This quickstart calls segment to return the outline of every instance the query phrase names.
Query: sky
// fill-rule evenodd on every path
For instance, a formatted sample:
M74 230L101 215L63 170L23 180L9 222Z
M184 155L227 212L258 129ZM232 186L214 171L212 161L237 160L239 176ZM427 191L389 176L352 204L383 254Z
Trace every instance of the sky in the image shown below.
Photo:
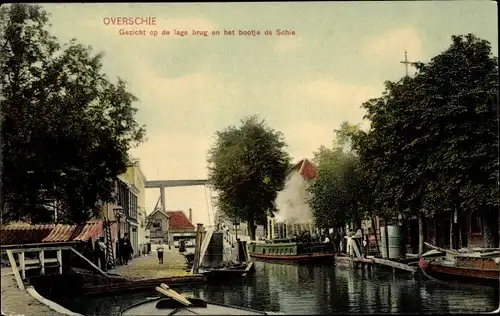
M207 152L214 142L214 133L230 125L238 125L241 119L251 115L258 115L271 127L282 132L288 145L287 150L295 161L312 157L315 150L322 145L331 146L335 130L343 121L362 123L364 112L360 107L363 101L382 95L384 80L397 80L405 75L404 52L408 51L408 60L425 62L450 46L452 35L472 33L491 42L494 55L498 56L497 13L496 3L492 1L362 2L213 3L101 4L43 4L44 8L50 13L51 33L65 43L73 38L99 52L104 52L103 69L110 79L116 81L118 77L127 81L129 90L140 100L134 105L138 108L137 121L146 125L148 140L132 151L132 155L140 160L141 168L148 180L207 179ZM193 210L193 221L207 224L213 220L212 209L206 197L216 194L201 186L166 189L166 203L169 210ZM118 17L156 17L156 26L111 25ZM147 189L146 194L146 208L149 215L159 198L159 189ZM144 30L147 35L120 35L120 29L129 31ZM239 36L239 30L262 32L259 36ZM295 35L276 35L276 29L295 31ZM192 36L193 31L209 31L209 36ZM173 36L174 30L188 31L188 36ZM224 31L235 30L235 35L224 35ZM272 30L272 35L264 35L265 30ZM168 29L172 35L160 35ZM219 31L221 35L212 35L212 31ZM157 36L149 35L156 30Z

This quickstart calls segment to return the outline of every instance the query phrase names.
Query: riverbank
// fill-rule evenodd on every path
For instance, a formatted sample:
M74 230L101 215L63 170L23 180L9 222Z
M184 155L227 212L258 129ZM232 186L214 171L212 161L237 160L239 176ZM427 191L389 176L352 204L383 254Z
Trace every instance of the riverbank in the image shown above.
M1 268L1 299L0 303L2 312L8 315L40 316L66 316L65 314L59 313L31 296L26 290L19 289L16 282L13 274L11 268Z

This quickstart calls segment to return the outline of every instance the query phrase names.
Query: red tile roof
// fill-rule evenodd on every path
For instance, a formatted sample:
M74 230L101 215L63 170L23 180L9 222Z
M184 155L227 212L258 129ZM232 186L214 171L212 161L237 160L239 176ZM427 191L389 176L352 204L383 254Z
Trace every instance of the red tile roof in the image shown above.
M59 224L55 226L55 227L47 237L43 239L43 242L56 242L79 241L86 241L93 237L98 237L102 236L102 221L92 221L82 225L67 225Z
M85 241L93 237L98 237L102 236L102 221L93 221L86 224L78 225L69 225L57 224L41 225L19 224L14 224L8 225L0 229L0 245L10 245L27 244L49 242Z
M299 172L306 180L310 180L315 179L318 177L317 170L316 166L311 162L307 159L302 159L296 164L291 168L291 171L295 170L299 170Z
M194 229L195 227L191 222L183 211L168 211L167 213L170 218L169 224L169 228L172 229Z
M49 235L54 226L53 224L47 225L41 225L19 224L13 224L0 228L0 245L17 245L22 244L41 243L43 239Z

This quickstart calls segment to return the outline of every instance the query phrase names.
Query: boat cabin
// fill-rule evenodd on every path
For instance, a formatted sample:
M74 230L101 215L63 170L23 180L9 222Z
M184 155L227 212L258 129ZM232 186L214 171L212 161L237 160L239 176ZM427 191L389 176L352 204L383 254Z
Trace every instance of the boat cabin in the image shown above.
M331 246L332 245L318 242L310 243L300 243L293 241L289 239L279 239L274 241L271 243L251 243L249 246L251 254L252 253L267 255L282 256L294 256L316 253L331 252Z

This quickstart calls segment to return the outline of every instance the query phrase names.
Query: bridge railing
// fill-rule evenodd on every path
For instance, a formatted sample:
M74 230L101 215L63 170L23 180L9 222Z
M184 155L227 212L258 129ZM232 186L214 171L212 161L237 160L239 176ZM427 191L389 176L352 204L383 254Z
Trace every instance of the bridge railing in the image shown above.
M79 252L70 246L48 246L34 245L29 248L22 248L2 247L2 252L5 251L8 257L10 265L15 277L18 287L22 290L24 290L24 284L23 282L26 278L26 271L32 269L40 269L40 274L44 275L47 267L57 267L59 275L63 273L63 260L62 251L69 251L75 254L86 262L101 274L107 277L107 273L103 271ZM33 253L38 254L38 259L33 260L27 259L26 254L31 254ZM56 252L56 258L46 258L46 252ZM17 254L17 261L14 255Z

